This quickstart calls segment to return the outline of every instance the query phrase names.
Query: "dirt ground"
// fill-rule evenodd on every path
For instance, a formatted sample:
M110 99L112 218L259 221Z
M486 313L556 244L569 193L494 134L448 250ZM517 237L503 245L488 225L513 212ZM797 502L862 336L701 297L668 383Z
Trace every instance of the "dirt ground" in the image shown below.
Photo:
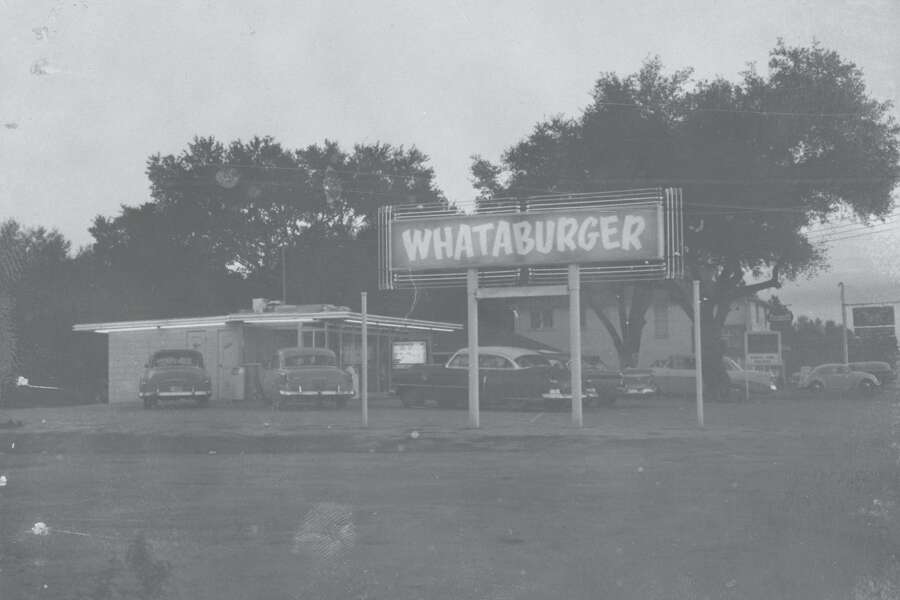
M565 413L485 411L481 431L466 430L466 412L373 406L369 430L360 429L357 411L315 410L281 411L241 408L143 410L101 406L3 411L0 421L21 420L24 426L0 434L0 598L367 599L780 599L883 599L900 597L900 482L898 478L900 405L893 390L874 399L787 397L706 406L707 428L697 429L693 403L669 399L633 402L586 412L584 430L573 430Z

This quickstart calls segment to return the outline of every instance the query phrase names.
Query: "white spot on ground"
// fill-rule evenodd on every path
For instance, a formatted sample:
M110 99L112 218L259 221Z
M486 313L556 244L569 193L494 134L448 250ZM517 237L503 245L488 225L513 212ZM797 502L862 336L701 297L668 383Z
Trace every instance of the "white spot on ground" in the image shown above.
M49 527L43 522L36 522L32 527L31 531L34 535L41 536L45 536L49 535Z
M8 481L6 476L4 475L0 475L0 487L4 487L7 486Z
M352 511L349 506L330 502L316 504L307 514L294 537L292 553L297 554L308 554L321 559L332 559L352 548L355 544L356 534Z
M50 64L49 60L45 58L41 58L33 63L30 70L33 75L43 76L51 74L54 71Z
M421 436L420 435L418 431L413 431L410 433L410 437L413 439L417 439Z

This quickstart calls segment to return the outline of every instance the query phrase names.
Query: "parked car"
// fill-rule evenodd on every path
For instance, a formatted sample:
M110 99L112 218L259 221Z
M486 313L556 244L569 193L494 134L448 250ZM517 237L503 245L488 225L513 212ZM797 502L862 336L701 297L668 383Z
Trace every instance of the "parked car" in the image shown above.
M585 404L613 404L622 385L622 373L617 369L610 368L600 359L582 359L582 392ZM542 352L556 371L554 379L558 380L560 386L553 389L544 396L548 397L571 398L571 374L572 361L568 354Z
M639 397L654 397L659 395L660 391L654 377L652 369L627 368L622 370L622 378L620 386L616 390L618 397L626 397L630 398Z
M204 367L202 354L198 351L185 349L165 349L153 353L145 366L145 371L139 383L139 396L143 402L144 408L152 408L162 401L194 400L199 408L208 406L212 393L211 380Z
M881 387L896 380L897 376L895 371L888 362L876 361L865 361L863 362L857 362L849 363L850 369L854 371L860 371L868 373L876 377Z
M696 387L696 369L694 357L689 355L676 355L657 363L651 368L654 381L662 395L690 395L695 393ZM723 366L727 372L732 390L738 394L749 387L750 393L761 394L775 393L778 389L774 378L771 374L759 371L745 370L732 359L728 357L723 357Z
M810 370L800 383L800 387L819 393L830 392L840 392L859 391L866 395L874 394L880 386L878 380L874 375L861 371L854 370L847 364L832 363L820 365Z
M566 372L558 365L554 366L547 357L528 349L500 346L480 346L478 355L480 387L479 396L482 404L487 405L512 402L521 404L537 401L552 409L561 408L569 404L571 397L566 395ZM467 347L454 353L445 364L417 365L394 372L393 387L404 406L423 406L432 399L439 407L465 407L468 400L468 377L469 355ZM585 390L585 395L591 394L591 390Z
M596 403L613 404L618 397L639 397L654 396L658 394L658 389L653 380L652 372L648 369L627 368L622 370L608 366L602 359L583 360L582 373L584 384L584 389L592 390L592 394L596 394ZM564 379L572 365L567 355L547 355L551 362L566 372L560 376Z
M310 402L320 405L326 400L333 401L337 408L343 408L349 399L354 398L355 392L352 375L338 367L335 353L330 350L321 348L295 348L282 348L264 365L260 375L263 394L266 400L277 409L289 403Z

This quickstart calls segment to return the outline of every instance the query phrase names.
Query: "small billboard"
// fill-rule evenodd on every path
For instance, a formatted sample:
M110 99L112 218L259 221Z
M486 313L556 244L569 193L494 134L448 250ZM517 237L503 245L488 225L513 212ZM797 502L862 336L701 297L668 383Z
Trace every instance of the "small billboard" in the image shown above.
M894 335L895 331L895 318L893 306L868 306L866 307L854 307L852 311L853 317L853 325L854 333L862 337L868 337L887 336Z
M427 363L427 343L424 341L394 341L392 348L392 361L394 366L399 366L422 365Z
M781 333L776 331L763 331L749 332L745 332L745 342L746 360L747 366L776 366L782 364L782 356Z

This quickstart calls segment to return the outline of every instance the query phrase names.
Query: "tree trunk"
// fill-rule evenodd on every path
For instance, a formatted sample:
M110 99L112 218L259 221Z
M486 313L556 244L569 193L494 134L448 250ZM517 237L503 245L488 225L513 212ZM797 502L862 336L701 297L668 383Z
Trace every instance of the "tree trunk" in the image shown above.
M14 298L8 292L0 291L0 407L4 402L3 393L8 385L12 383L15 373L17 362L17 339L14 318Z
M613 342L619 361L620 368L633 367L637 365L646 313L652 301L652 285L638 283L629 285L619 284L605 290L615 294L618 323L618 327L604 310L604 306L599 293L603 289L598 287L590 289L584 296L585 304L591 308L603 324Z
M709 300L701 304L701 333L702 375L704 387L704 396L714 401L723 400L727 397L730 386L730 381L723 362L725 347L722 336L725 320L730 309L730 302Z

